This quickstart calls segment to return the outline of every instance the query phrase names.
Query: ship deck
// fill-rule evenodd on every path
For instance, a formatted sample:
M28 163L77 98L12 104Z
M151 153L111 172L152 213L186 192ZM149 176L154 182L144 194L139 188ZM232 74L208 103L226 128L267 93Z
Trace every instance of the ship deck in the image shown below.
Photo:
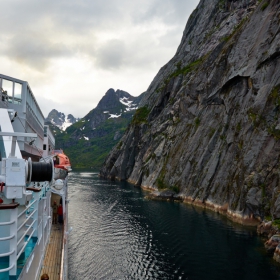
M58 224L54 224L51 230L49 243L47 247L46 253L40 277L45 273L49 275L49 279L55 280L59 280L60 278L61 258L62 254L63 234L63 225Z

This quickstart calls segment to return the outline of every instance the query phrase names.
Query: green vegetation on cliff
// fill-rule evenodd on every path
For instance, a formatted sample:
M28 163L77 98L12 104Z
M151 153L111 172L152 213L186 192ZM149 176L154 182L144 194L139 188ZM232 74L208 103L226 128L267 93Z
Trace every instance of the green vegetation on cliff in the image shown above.
M142 107L136 110L135 114L132 120L132 124L134 124L139 125L139 124L147 122L148 114L149 116L150 111L147 107L143 106L145 107Z
M88 140L88 138L78 136L78 139L75 138L77 133L76 132L84 127L83 119L68 128L65 132L61 131L56 134L56 147L64 150L64 151L69 157L71 161L72 167L77 168L92 168L97 169L101 166L110 150L117 144L120 138L124 133L127 126L130 120L129 118L118 118L114 119L109 119L104 123L95 129L94 132L95 137L93 137ZM89 131L89 127L87 130L86 127L83 131L86 136Z
M111 88L105 94L99 102L96 108L93 109L81 119L70 126L65 131L59 130L57 123L62 117L58 116L55 121L55 116L49 119L53 124L48 123L53 130L56 140L56 149L62 148L69 157L73 168L92 168L96 169L100 168L110 150L119 142L132 118L138 105L141 100L141 95L134 97L122 90L115 90ZM139 109L134 120L137 122L142 121L146 114L144 109ZM57 110L53 110L57 114ZM64 116L61 112L60 114Z

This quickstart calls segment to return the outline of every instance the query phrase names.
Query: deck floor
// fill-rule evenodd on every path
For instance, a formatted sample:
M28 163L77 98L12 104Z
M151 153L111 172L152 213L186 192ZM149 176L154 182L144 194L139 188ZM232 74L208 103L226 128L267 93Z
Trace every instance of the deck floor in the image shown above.
M52 225L52 226L49 244L48 244L46 253L40 277L45 273L48 274L50 280L59 280L60 273L61 259L62 250L63 234L63 225L57 224Z

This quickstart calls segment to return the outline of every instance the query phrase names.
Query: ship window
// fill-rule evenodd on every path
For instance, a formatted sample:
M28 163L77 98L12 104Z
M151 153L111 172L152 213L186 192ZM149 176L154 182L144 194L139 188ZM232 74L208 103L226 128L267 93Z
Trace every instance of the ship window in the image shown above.
M14 90L14 104L21 104L22 94L22 85L18 83L15 83Z
M46 144L43 145L43 150L46 150Z
M14 102L13 101L13 83L14 82L3 79L2 82L2 87L4 91L6 91L9 104L10 103Z
M4 91L7 91L7 94L10 96L14 95L13 94L13 83L10 81L3 79L2 82L2 87Z
M7 99L9 103L20 104L21 104L22 99L21 101L22 95L21 97L22 89L22 85L18 83L13 82L8 80L2 79L2 88L7 94Z

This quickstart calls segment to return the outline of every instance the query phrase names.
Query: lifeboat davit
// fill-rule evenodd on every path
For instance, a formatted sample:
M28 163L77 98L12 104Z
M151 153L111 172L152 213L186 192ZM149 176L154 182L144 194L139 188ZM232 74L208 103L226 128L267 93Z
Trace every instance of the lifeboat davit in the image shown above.
M64 154L63 150L54 150L53 154L54 168L54 179L65 179L68 173L72 170L70 161L68 157Z

